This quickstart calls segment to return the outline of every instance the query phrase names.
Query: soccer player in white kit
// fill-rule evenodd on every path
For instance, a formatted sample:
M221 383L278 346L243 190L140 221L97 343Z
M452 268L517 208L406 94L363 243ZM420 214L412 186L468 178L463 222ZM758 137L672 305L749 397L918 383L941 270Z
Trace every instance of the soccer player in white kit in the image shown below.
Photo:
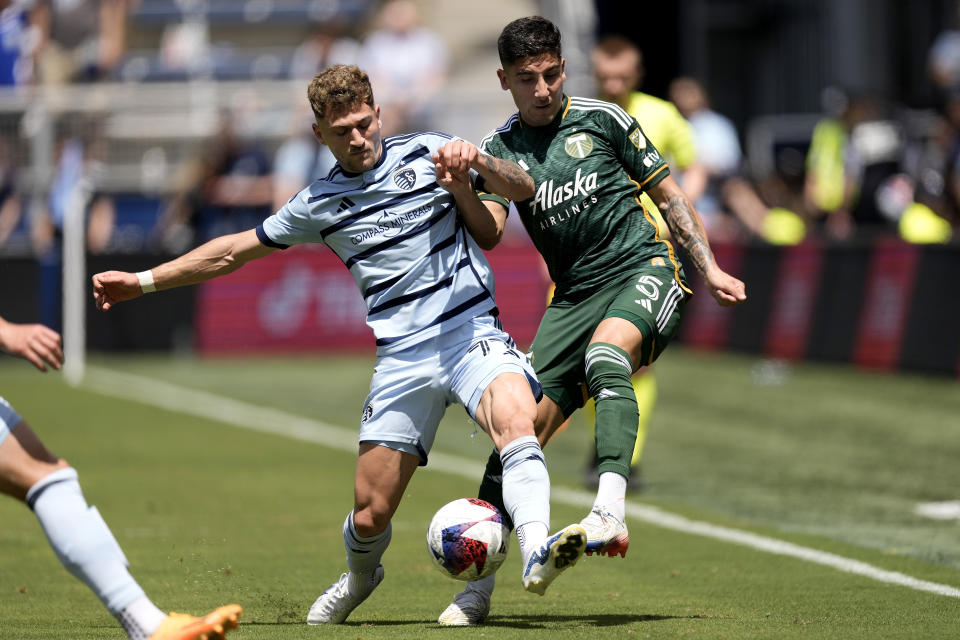
M549 476L534 430L538 384L530 365L498 323L491 267L471 234L488 238L492 229L475 227L491 220L476 191L493 192L509 199L527 199L535 193L533 181L518 165L481 154L473 144L438 133L419 133L382 138L379 113L367 75L355 66L336 65L315 76L308 89L316 137L330 148L338 163L325 179L315 181L255 229L217 238L174 260L138 274L110 271L93 276L94 297L102 311L151 291L192 284L234 271L248 261L301 242L324 242L348 267L367 304L367 322L376 337L378 359L361 420L354 507L345 520L343 532L349 571L321 595L308 612L308 624L342 623L384 578L380 561L391 537L391 519L416 468L425 464L440 420L447 405L458 401L492 438L502 458L504 502L516 528L523 558L523 586L541 596L553 579L581 557L586 541L582 525L575 524L549 535Z
M166 614L153 603L129 572L127 559L96 507L87 503L79 483L77 471L65 460L51 453L30 426L4 397L0 397L0 492L23 502L33 511L58 559L69 572L85 583L122 626L130 640L224 640L227 630L236 628L242 609L239 605L222 606L202 617L176 613ZM40 324L17 324L0 317L0 350L27 360L44 373L48 367L59 369L63 362L62 340L58 333Z

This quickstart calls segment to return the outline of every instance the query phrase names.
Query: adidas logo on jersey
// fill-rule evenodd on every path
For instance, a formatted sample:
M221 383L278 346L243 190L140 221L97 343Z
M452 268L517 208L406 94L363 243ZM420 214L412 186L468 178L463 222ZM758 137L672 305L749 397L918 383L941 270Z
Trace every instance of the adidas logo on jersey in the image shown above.
M540 185L537 190L532 209L533 214L561 205L569 200L581 196L585 197L597 188L597 171L583 176L582 171L578 168L574 179L556 187L552 179Z

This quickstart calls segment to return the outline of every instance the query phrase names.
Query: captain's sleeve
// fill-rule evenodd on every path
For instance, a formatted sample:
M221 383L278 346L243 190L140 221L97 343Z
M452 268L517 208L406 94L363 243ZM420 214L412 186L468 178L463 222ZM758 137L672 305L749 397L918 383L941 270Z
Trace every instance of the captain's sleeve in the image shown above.
M323 242L323 237L313 220L309 206L327 199L318 197L314 198L310 196L309 189L305 189L299 193L275 213L264 220L256 229L257 236L261 243L267 246L280 249L285 249L293 245L311 242Z
M478 174L475 181L475 190L480 200L484 200L496 202L500 204L505 208L509 208L510 201L502 196L487 190L483 177ZM478 148L480 152L498 158L503 158L503 149L496 137L485 139Z
M654 186L670 174L670 170L664 158L645 135L636 119L618 107L614 113L598 112L598 116L614 151L629 175L644 191Z

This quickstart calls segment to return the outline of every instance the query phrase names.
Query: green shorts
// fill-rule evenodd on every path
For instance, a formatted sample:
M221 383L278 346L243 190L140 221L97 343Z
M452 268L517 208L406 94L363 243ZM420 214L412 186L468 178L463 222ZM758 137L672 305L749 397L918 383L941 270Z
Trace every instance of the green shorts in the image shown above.
M680 325L686 301L691 294L683 282L678 281L672 268L646 267L576 303L554 302L547 308L531 347L531 359L545 394L558 404L565 417L584 405L586 398L584 359L586 349L598 325L606 318L616 317L631 321L642 334L642 366L652 364L676 335Z

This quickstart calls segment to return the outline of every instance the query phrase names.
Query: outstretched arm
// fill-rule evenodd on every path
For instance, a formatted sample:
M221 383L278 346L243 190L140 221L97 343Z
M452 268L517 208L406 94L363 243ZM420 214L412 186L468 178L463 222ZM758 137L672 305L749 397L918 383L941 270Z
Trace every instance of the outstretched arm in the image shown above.
M731 306L741 303L746 299L744 283L723 271L717 264L710 248L706 233L699 216L685 194L671 177L667 176L647 191L659 209L673 236L686 253L700 273L714 298L723 306Z
M148 280L152 277L153 287L158 290L194 284L233 272L249 261L264 256L276 250L261 243L254 229L239 233L218 237L175 259L142 273ZM153 289L144 290L140 274L117 271L107 271L93 275L93 294L98 308L106 312L117 303L135 298Z
M0 317L0 349L12 355L26 359L40 370L45 372L47 364L59 371L64 359L61 338L58 333L41 324L23 324L11 323Z

